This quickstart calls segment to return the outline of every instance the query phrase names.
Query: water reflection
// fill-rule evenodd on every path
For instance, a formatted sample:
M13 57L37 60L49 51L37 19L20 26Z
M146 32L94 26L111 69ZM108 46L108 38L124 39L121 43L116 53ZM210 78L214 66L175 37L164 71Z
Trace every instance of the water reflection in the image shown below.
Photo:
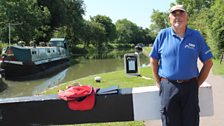
M59 73L47 80L43 83L35 87L34 88L32 95L33 94L38 94L38 92L41 92L47 89L48 88L52 87L59 84L61 82L63 82L61 81L65 78L66 74L67 70L68 72L68 68Z

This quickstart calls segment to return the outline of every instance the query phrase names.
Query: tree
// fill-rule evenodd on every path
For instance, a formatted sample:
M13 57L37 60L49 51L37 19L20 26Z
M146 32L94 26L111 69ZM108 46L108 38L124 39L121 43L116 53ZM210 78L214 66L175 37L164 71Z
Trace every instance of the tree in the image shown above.
M131 44L135 44L140 43L149 44L152 38L151 37L149 33L149 29L144 29L141 27L139 27L134 23L126 19L121 19L119 20L115 23L117 32L117 40L116 38L115 42L120 43Z
M81 37L81 38L83 42L84 48L88 47L90 43L91 43L97 47L97 48L101 48L103 45L104 40L105 42L106 34L105 29L101 24L94 21L89 21L85 20L82 27L81 32L82 32Z
M210 12L213 17L214 18L210 18L209 22L210 22L208 33L209 37L208 42L209 42L214 53L217 59L219 57L222 52L220 51L224 49L224 14L223 16L224 11L224 7L222 6L224 3L224 1L222 0L215 0L214 6L213 4L211 7Z
M161 12L158 10L153 10L153 12L151 16L151 23L150 28L153 32L157 33L162 29L169 26L168 13L162 12Z
M105 42L113 41L115 39L116 35L116 28L114 24L113 24L111 19L109 17L100 15L95 15L97 16L91 17L91 21L94 22L99 23L105 30L105 36L106 34L105 38Z
M79 43L81 36L82 36L81 31L83 24L84 20L83 19L84 12L85 13L83 0L38 0L38 5L41 6L47 7L49 9L51 16L50 21L47 25L51 27L51 30L47 32L50 34L49 37L65 37L68 39L70 47L71 46L75 46Z
M48 23L50 14L47 8L38 6L36 1L34 0L20 0L22 1L13 0L7 1L9 0L1 0L0 3L0 14L1 24L0 22L1 27L6 27L9 23L14 24L20 24L22 25L13 27L11 32L13 36L12 37L12 41L17 41L22 40L27 42L28 41L32 40L37 33L41 30L45 30L49 28L43 24ZM7 34L8 30L7 28L4 28L3 33L3 34ZM7 36L3 36L3 41L8 41L8 40Z
M65 18L65 22L67 37L69 41L69 45L72 46L74 46L79 43L81 36L81 31L83 24L82 26L84 19L83 21L83 16L85 12L83 5L84 7L84 5L82 0L64 0L65 10L66 14Z
M65 25L67 20L66 17L67 14L66 13L65 1L63 0L37 0L39 6L42 6L47 7L50 12L51 16L49 25L54 29L55 28L57 28Z
M191 15L192 14L200 12L200 10L204 9L205 8L210 8L212 4L213 4L215 0L176 0L177 3L182 4L185 6L188 13L189 14Z
M96 43L97 47L97 50L107 50L108 44L109 42L114 40L116 35L116 30L115 26L112 22L112 21L109 17L100 15L96 15L96 16L90 18L92 25L94 30L96 30L95 32L99 34L101 36L95 35L94 36L98 38L96 39L95 37L94 39Z
M122 43L127 43L125 44L131 43L133 35L134 35L132 29L132 27L136 26L135 24L130 21L126 19L121 19L119 20L115 23L117 32L117 40L115 41Z

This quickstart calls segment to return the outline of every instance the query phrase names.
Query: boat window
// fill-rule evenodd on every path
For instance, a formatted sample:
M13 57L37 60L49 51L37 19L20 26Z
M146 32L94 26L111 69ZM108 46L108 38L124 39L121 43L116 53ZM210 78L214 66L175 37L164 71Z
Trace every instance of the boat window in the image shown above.
M32 51L32 54L37 54L36 51Z

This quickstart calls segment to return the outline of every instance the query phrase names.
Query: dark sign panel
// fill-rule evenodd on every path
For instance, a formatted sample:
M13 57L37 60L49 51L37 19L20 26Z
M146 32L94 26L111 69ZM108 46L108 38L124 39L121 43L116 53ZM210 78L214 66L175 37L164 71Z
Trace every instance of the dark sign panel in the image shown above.
M132 53L128 54L125 54L124 57L124 62L126 74L129 74L138 75L139 71L138 67L139 65L139 59L138 54Z

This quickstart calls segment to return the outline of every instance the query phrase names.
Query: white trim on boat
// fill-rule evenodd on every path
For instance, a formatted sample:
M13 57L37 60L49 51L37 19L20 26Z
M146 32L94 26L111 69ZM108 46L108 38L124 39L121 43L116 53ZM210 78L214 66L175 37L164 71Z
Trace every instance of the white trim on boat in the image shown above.
M45 63L52 61L60 60L68 57L65 57L67 56L63 57L60 57L48 59L45 60L35 61L34 64L37 65Z
M13 61L5 60L2 62L8 63L20 65L23 65L23 62L19 61Z

